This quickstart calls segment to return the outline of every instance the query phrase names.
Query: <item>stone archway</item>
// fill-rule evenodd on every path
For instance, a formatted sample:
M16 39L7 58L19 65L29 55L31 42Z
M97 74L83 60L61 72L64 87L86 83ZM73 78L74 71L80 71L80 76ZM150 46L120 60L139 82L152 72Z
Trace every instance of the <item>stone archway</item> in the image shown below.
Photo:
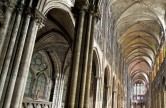
M106 67L104 73L104 77L103 90L103 108L107 108L108 104L108 97L109 93L108 95L108 91L109 87L108 89L109 85L108 83L109 79L109 76L110 78L109 73L109 69L110 68Z
M46 90L51 94L47 94L49 98L46 100L46 104L51 104L48 102L51 102L52 106L57 108L64 107L66 101L65 101L67 96L66 95L68 92L66 88L66 87L68 84L70 73L70 68L72 52L71 51L72 41L73 35L72 27L65 26L68 25L72 26L71 21L69 21L68 23L70 22L70 24L68 24L59 19L59 18L63 17L64 18L68 18L67 12L64 10L59 8L55 8L50 10L49 10L47 14L46 15L46 19L45 26L38 31L34 49L34 55L39 52L42 51L46 52L50 59L51 64L52 66L51 70L52 72L50 77L50 81L46 84L48 84L51 86ZM30 102L33 104L34 101ZM26 99L25 101L22 103L25 103ZM70 20L70 19L71 18L67 19ZM48 92L43 92L46 93Z
M98 96L97 98L98 88L99 73L99 62L97 54L95 50L94 49L93 54L92 69L91 75L91 79L90 92L90 96L89 100L90 98L89 107L92 108L96 108L97 104Z

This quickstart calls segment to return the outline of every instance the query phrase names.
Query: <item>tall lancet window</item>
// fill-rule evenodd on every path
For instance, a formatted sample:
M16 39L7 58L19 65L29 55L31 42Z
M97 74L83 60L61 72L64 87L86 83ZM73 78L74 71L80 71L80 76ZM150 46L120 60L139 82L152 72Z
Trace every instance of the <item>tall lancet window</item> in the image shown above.
M33 97L31 96L33 84L34 80L34 78L31 71L29 71L27 82L26 82L25 95L29 97Z
M38 96L41 98L45 98L44 95L46 87L46 81L47 83L46 78L47 77L43 74L39 76L38 75L36 87L36 93L35 91L36 95L39 91L40 95Z

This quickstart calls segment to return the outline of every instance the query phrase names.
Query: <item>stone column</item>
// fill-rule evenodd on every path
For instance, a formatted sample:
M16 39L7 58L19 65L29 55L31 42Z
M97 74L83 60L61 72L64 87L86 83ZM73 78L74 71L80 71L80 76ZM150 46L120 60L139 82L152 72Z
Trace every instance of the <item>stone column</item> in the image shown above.
M152 106L149 106L153 108L153 106L154 102L153 104L154 95L152 95L152 94L154 90L151 88L152 89L151 92L151 104L150 105Z
M161 103L160 101L161 105L161 108L164 108L164 104L163 106L164 102L164 94L163 90L161 90L161 94L160 99Z
M109 98L110 94L109 96L109 90L110 86L108 85L106 85L106 92L105 90L106 94L106 100L105 104L106 102L105 108L108 108L109 104L109 100L110 96Z
M9 4L8 2L9 5L7 5L7 8L4 16L5 18L3 23L0 29L0 35L1 33L0 38L0 55L1 57L2 50L5 43L6 33L7 35L8 28L10 24L9 25L13 11L17 2L17 0L13 0L13 3L12 0Z
M87 70L88 61L89 51L90 39L92 22L92 13L91 11L88 15L87 30L87 32L85 36L86 36L85 45L84 58L83 65L83 69L82 74L83 72L82 77L81 84L81 88L80 92L81 96L80 97L79 108L84 108L84 102L85 90L86 84Z
M121 107L119 108L124 108L124 100L122 95L121 100Z
M149 101L149 106L148 104L149 108L151 107L152 95L151 96L152 92L152 73L154 72L149 72L149 99L148 97Z
M102 82L101 78L102 80L101 76L97 76L95 77L97 81L96 84L97 82L96 87L96 92L95 90L96 94L95 104L94 102L95 105L95 108L100 108L100 105L102 108L101 103L101 88L99 88L103 85L101 84Z
M55 108L61 108L59 107L61 100L60 102L61 95L62 81L62 77L59 77L58 82L57 90L56 97L56 101Z
M156 87L153 94L154 96L154 101L153 99L154 103L154 108L155 108L159 107L157 105L157 94Z
M159 60L159 64L161 65L163 61L163 51L164 53L163 48L164 50L163 46L160 51Z
M164 59L166 55L165 51L166 53L166 45L165 47L166 42L165 41L163 48L163 59Z
M62 77L58 76L55 80L55 84L54 88L55 86L54 91L53 99L52 108L61 108L63 95L64 83L65 81L63 75Z
M11 108L20 108L20 106L22 103L23 96L25 88L28 75L30 64L31 60L34 47L36 36L38 28L38 22L37 22L38 20L35 16L30 23L30 25L28 29L28 32L25 44L25 47L24 47L22 56L20 66L18 73L15 89L13 98L11 106Z
M157 74L160 68L160 55L158 55L157 60L157 69L156 74Z
M58 108L59 101L60 97L60 91L61 93L60 89L61 91L61 76L59 76L58 81L56 87L56 91L55 95L56 93L55 98L56 96L55 101L55 108L57 107Z
M16 16L16 12L14 12L10 21L10 26L8 27L8 31L5 38L5 43L4 44L6 45L1 45L2 49L2 51L0 53L0 62L1 60L0 65L0 75L2 70L2 69L5 57L8 47L8 46L12 32L13 27L15 22ZM2 52L4 53L1 53Z
M117 96L117 100L116 98L117 102L117 108L120 108L120 98L119 100L120 94L118 92Z
M17 37L20 24L21 21L22 11L18 10L17 13L17 14L14 25L11 36L10 42L8 48L7 53L5 57L4 62L1 73L0 80L0 101L1 99L1 98L3 90L5 83L9 68L10 63L13 56L14 46L15 46Z
M111 108L112 102L111 103L112 99L112 91L111 93L112 89L111 82L109 79L108 92L108 96L107 97L109 100L107 106L108 104L108 108ZM112 79L112 77L109 78Z
M6 36L5 44L9 43L10 38L9 38L12 32L13 27L16 16L16 13L14 13L12 18L10 22L10 26L8 30L9 30L8 34ZM2 52L3 52L0 57L0 62L1 60L0 65L0 75L2 70L3 64L5 57L7 51L8 45L5 45L3 48ZM5 97L5 93L7 92L5 92L7 88L7 84L6 83L3 89L3 93L1 97L0 98L1 98L0 101L0 106L1 108ZM9 77L7 74L6 82L7 80L8 82Z
M118 108L121 108L121 94L118 94Z
M158 101L159 97L159 93L157 87L156 89L156 108L159 108L159 99Z
M164 103L163 102L164 107L162 108L166 108L166 91L164 91L164 97L163 101Z
M159 94L158 99L158 104L159 104L158 108L162 108L161 105L162 100L161 99L161 90L159 90L159 92L158 96Z
M25 18L23 25L24 25L21 32L20 42L19 43L16 56L14 60L14 64L10 78L10 80L8 86L8 87L5 98L6 98L4 104L4 108L9 108L10 106L10 102L11 104L12 97L14 90L16 80L20 63L21 59L24 46L27 33L29 25L30 19L31 17L29 13Z
M56 77L55 79L54 92L53 97L52 108L55 108L57 99L58 87L58 79L60 78Z
M113 104L113 108L117 108L117 100L118 96L117 91L113 91L114 96L113 94L113 101L114 99Z
M92 67L93 55L93 51L94 37L95 26L97 19L97 17L95 16L93 16L92 22L91 35L90 40L89 51L88 64L87 69L86 84L86 88L84 102L84 108L89 108L89 105L88 107L89 103L90 92L91 80Z
M61 80L61 87L60 92L59 96L60 94L59 98L60 96L58 104L58 108L61 108L62 106L62 100L63 96L64 84L64 76Z
M82 41L83 29L84 25L85 11L83 6L79 12L79 16L78 25L76 37L74 52L72 67L72 73L70 87L69 99L68 108L75 108L75 99L76 95L77 83L78 76L79 66L80 57L81 47Z

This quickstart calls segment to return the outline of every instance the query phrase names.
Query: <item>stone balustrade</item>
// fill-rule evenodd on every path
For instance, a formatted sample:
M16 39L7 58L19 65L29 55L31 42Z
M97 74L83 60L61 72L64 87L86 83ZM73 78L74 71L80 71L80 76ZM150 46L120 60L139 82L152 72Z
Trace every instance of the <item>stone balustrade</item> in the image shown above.
M22 108L52 108L52 102L38 101L28 100L24 100L22 106Z

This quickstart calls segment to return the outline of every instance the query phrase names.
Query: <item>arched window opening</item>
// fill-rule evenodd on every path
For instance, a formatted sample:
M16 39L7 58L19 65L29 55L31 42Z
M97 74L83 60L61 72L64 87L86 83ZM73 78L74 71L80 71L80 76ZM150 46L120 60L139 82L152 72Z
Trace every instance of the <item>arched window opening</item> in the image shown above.
M49 89L45 89L48 88L49 84L47 84L48 82L47 83L47 78L49 78L50 74L48 66L49 66L48 63L48 59L46 57L44 52L42 51L40 51L38 52L37 53L33 55L31 62L30 70L28 76L27 83L26 81L26 86L24 94L25 97L28 97L32 99L37 100L41 99L48 100L49 98L49 96L45 94L49 94L51 92L47 90ZM51 81L51 78L50 79Z
M36 91L35 90L36 95L40 96L38 97L43 99L46 97L44 96L46 89L45 91L46 87L46 81L47 83L46 78L46 76L43 74L41 75L37 78Z
M145 95L146 93L146 85L140 82L136 83L133 85L133 95Z
M104 80L103 93L103 108L107 108L107 90L108 92L107 88L108 90L107 85L107 81L108 79L107 80L108 76L107 70L108 71L106 67L104 75Z
M96 96L97 80L96 79L96 65L94 61L92 62L92 66L91 79L91 84L90 88L91 86L90 91L90 108L95 108Z
M132 106L134 107L138 106L139 107L143 107L145 104L147 89L146 84L141 81L135 81L137 82L133 83L132 88L132 95L131 93L132 97L131 95L132 99L131 97Z
M29 72L26 84L25 92L25 96L33 98L32 97L32 90L34 79L34 78L31 71L29 71Z
M115 103L114 105L115 97L115 77L113 77L112 88L113 86L112 91L112 108L114 108Z

